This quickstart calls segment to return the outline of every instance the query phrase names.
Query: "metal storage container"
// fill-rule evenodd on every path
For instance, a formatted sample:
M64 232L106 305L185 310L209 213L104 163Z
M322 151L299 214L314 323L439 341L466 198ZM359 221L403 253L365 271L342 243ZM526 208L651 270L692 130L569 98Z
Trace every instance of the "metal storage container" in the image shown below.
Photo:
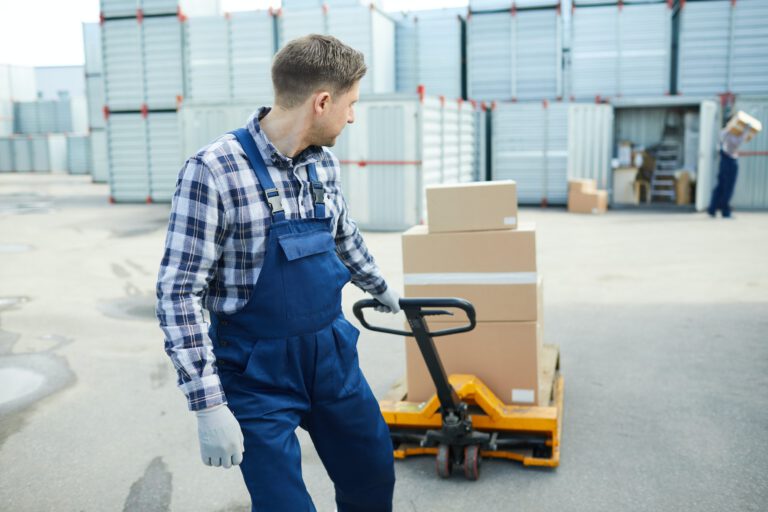
M141 24L135 18L107 20L102 24L103 57L105 102L109 109L117 111L122 110L138 110L145 102L144 63L143 65ZM176 59L179 60L181 53L179 52Z
M146 105L150 109L175 109L184 96L184 82L182 32L182 22L176 17L172 16L146 17L142 23L143 53ZM108 105L112 107L108 98Z
M231 56L231 70L232 94L235 99L258 98L272 97L273 91L271 79L271 61L276 50L275 45L275 25L273 16L270 11L231 12L229 20Z
M83 35L84 57L85 63L84 67L86 77L90 75L101 75L103 71L102 63L101 30L99 23L82 23L82 29Z
M66 171L67 165L67 147L66 136L62 134L48 134L46 135L34 135L30 137L30 144L32 156L32 172L61 172Z
M194 17L203 16L214 16L219 14L220 9L219 0L139 0L140 5L142 12L146 15L173 15L180 14L184 16Z
M464 20L459 15L466 10L452 9L443 9L419 12L415 14L416 32L416 54L418 83L425 86L426 91L432 95L443 95L449 98L462 98L462 35Z
M476 180L478 172L476 153L479 114L469 102L443 101L436 97L427 96L420 100L418 95L394 94L362 97L356 109L356 122L345 129L332 150L342 163L342 181L351 216L363 230L403 230L426 219L425 187L434 184Z
M0 99L0 136L10 136L14 131L14 105L12 101L8 100Z
M733 26L732 53L731 71L732 75L729 90L737 94L746 95L768 95L768 2L764 0L740 0L732 5Z
M86 135L67 135L67 169L69 174L76 175L89 174L91 167L90 136Z
M736 208L745 209L768 209L768 167L768 131L764 129L751 141L743 145L739 152L739 166L738 177L731 205ZM768 98L760 98L738 97L735 103L733 112L741 110L747 112L754 117L763 121L768 120Z
M38 111L38 102L34 101L29 102L18 102L14 103L14 120L15 124L14 129L14 133L26 133L24 134L40 133L40 129Z
M515 0L514 2L510 0L469 0L469 9L471 12L494 11L500 11L504 10L508 11L514 7L519 9L522 8L545 7L554 7L560 5L560 0Z
M518 201L522 204L565 204L567 196L568 142L568 112L571 105L560 103L535 102L537 103L500 103L494 106L491 116L492 122L492 180L504 180L511 179L517 182Z
M150 196L148 156L148 145L146 127L146 120L140 113L112 113L107 120L107 130L110 178L109 176L111 200L118 202L145 202Z
M189 102L184 103L179 111L182 139L182 154L185 159L197 153L199 149L226 132L245 126L247 120L259 107L271 105L272 99L260 101L234 102L224 104Z
M554 99L562 97L562 20L558 9L542 9L525 11L472 14L467 21L467 67L468 97L479 100L513 100Z
M178 175L186 157L181 154L181 130L179 124L179 115L175 112L149 112L147 120L148 153L149 159L150 195L152 202L170 202L174 192Z
M105 127L104 114L105 99L104 96L104 81L101 75L86 76L87 103L88 117L88 124L91 129L101 129Z
M30 172L33 170L32 145L31 136L15 136L11 140L13 151L13 157L14 171L19 172Z
M318 8L296 9L286 9L282 11L278 18L279 30L279 47L281 48L287 43L292 40L305 35L313 33L324 34L328 33L327 9Z
M334 36L363 53L368 70L360 83L360 94L395 92L395 30L394 21L388 16L375 9L365 6L355 7L333 7L327 13L328 33Z
M226 18L222 16L211 17L191 18L185 24L186 89L188 98L197 101L229 101L232 96L232 90L230 76L230 49L229 24Z
M91 157L90 166L92 181L95 183L107 183L109 180L109 172L108 141L105 129L100 129L91 131L90 136Z
M403 13L396 21L395 53L396 61L396 92L412 93L417 90L419 83L418 58L417 55L417 34L416 19L413 14L407 14Z
M724 0L709 1L689 1L682 5L679 14L679 56L677 70L677 92L689 95L711 95L729 92L748 95L768 95L768 82L766 75L768 68L768 53L764 50L768 44L768 31L764 28L768 22L768 4L762 0L742 0L735 2Z
M4 136L0 138L0 172L10 172L14 171L14 161L13 150L14 152L13 138Z
M104 18L127 16L135 16L140 6L140 0L100 0L100 6L101 14Z
M658 96L670 93L671 38L672 18L670 7L664 3L578 8L574 10L572 21L571 60L571 95L578 99L591 99L597 96L607 97L622 96Z

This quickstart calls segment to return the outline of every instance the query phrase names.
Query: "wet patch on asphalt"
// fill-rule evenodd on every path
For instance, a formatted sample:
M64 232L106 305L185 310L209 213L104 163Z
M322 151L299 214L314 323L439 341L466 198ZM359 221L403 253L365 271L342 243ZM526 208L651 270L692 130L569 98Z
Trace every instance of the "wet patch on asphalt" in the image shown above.
M170 506L172 491L172 476L161 457L157 457L151 461L142 477L132 484L129 494L124 505L123 512L165 512L170 510Z
M4 194L0 195L0 215L11 215L41 213L51 213L53 210L53 202L51 197L38 194L22 193L14 193L10 194Z
M157 389L162 387L166 385L170 381L173 376L172 367L166 363L158 363L153 371L150 375L150 383L152 389Z
M105 299L100 301L97 307L101 313L108 317L120 319L146 321L156 321L155 307L157 299L155 293L143 293L115 299Z

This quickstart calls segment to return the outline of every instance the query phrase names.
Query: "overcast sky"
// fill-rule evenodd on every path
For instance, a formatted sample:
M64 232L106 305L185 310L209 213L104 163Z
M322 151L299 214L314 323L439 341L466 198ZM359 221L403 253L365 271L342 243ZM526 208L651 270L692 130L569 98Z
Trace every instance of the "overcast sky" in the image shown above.
M99 12L99 0L0 0L0 64L11 64L37 66L66 65L82 65L84 61L82 43L81 22L98 22ZM400 10L466 6L468 0L380 0L380 4L384 10L396 11ZM279 5L280 1L258 0L220 0L222 9L228 11L262 8Z

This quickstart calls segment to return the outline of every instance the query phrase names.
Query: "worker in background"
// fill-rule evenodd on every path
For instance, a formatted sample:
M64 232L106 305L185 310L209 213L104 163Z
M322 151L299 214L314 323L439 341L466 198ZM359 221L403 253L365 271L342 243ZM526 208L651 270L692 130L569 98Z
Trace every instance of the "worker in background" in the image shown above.
M302 480L300 445L294 430L299 426L307 431L334 485L338 512L391 511L395 476L392 445L377 402L359 368L356 344L360 332L342 315L341 289L350 281L380 301L379 311L398 313L400 296L386 283L348 211L342 192L339 161L325 146L333 146L346 124L354 122L354 106L359 97L359 82L367 71L362 54L330 36L312 35L291 41L275 56L272 67L275 106L258 108L245 127L219 137L187 160L177 182L157 286L157 316L165 336L165 348L178 373L178 386L186 394L189 410L196 411L201 455L204 464L228 468L239 464L255 510L296 512L316 510ZM204 308L210 313L210 324L203 317Z
M711 217L715 217L718 210L721 210L723 218L732 218L730 202L734 191L738 173L738 149L744 140L748 138L752 128L747 124L740 135L736 135L732 133L725 127L720 134L720 161L717 185L713 191L711 201L707 211Z

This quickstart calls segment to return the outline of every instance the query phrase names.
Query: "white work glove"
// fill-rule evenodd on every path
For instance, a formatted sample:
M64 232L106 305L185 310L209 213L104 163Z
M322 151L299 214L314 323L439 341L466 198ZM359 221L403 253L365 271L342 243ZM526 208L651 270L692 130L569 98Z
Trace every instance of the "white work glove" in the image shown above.
M198 427L201 455L203 463L210 466L229 468L233 465L238 465L243 461L244 443L244 438L239 424L230 409L224 403L210 408L197 411Z
M387 313L390 312L394 314L398 313L400 310L399 302L400 298L399 294L390 287L388 287L385 292L378 294L372 294L375 299L382 303L382 306L376 306L374 309L379 312Z

